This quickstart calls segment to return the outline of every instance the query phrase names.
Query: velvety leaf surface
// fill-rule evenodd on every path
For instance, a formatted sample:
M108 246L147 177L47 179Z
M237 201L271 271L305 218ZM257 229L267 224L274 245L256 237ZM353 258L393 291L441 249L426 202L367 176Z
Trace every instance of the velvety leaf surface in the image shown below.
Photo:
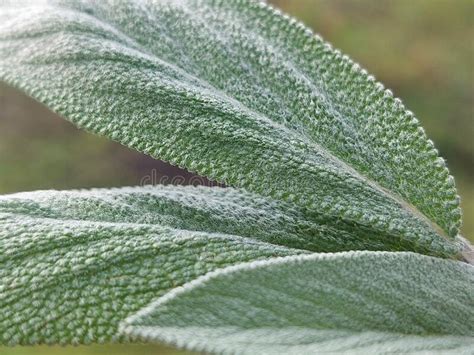
M333 254L317 254L273 259L242 264L215 271L179 288L173 290L124 322L122 330L139 338L154 341L162 341L192 350L234 354L307 354L341 352L368 354L420 352L471 353L474 346L474 269L472 265L409 253L365 252L345 252Z
M0 196L0 344L85 343L135 338L166 342L191 349L222 353L407 352L468 352L474 345L474 266L413 253L347 252L308 255L320 251L369 250L412 251L446 258L469 259L458 230L462 219L453 179L412 113L356 64L294 20L261 3L249 0L31 1L0 1L0 79L22 90L78 126L226 184L232 188L148 187L61 192L45 191Z
M462 245L455 240L460 224L460 210L453 179L415 118L403 105L362 69L300 24L265 5L248 0L128 1L82 1L52 0L44 3L4 1L0 11L0 78L21 89L79 126L154 156L229 185L296 204L314 214L324 223L349 225L370 232L370 237L354 249L408 250L447 257L458 257Z
M101 342L122 339L117 332L118 323L165 292L212 270L241 262L271 257L299 254L308 252L283 245L305 245L300 235L293 233L296 226L286 222L292 219L291 211L286 214L275 203L230 189L214 188L175 187L171 186L61 192L57 191L43 191L0 196L0 344L66 343Z

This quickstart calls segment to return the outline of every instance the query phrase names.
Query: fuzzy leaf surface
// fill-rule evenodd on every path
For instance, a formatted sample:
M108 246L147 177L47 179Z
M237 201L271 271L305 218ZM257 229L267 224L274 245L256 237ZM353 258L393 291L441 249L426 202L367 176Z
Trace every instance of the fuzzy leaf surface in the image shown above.
M361 68L299 23L266 5L249 0L122 1L82 1L52 0L43 2L29 1L3 1L0 9L0 79L21 89L80 127L115 140L133 148L229 185L300 206L332 225L350 225L371 238L361 238L355 249L405 250L446 257L460 257L461 244L455 239L461 222L459 204L453 179L412 113ZM345 240L342 232L338 245L343 245Z
M298 224L297 216L282 211L278 203L232 189L161 186L77 191L43 191L0 196L0 344L73 343L101 342L125 339L117 333L118 323L167 291L216 269L242 262L309 252L292 246L311 246L311 241L306 242L294 231Z
M226 354L307 354L330 353L371 354L400 353L434 353L471 354L474 346L474 269L472 265L409 253L367 252L343 252L343 253L294 256L246 263L214 271L182 287L176 288L124 322L121 330L143 340L164 342L192 350Z

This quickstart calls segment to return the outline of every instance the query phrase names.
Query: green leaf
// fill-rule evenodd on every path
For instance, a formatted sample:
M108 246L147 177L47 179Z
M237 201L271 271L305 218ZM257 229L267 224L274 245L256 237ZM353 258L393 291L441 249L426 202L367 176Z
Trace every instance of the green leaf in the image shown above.
M84 343L123 340L117 333L118 323L165 292L212 270L241 262L272 257L308 253L285 245L303 245L307 242L294 232L295 225L291 225L291 211L285 214L275 202L231 189L162 186L106 190L102 189L64 192L44 191L0 196L0 343L7 344L64 343Z
M463 263L424 256L411 253L365 252L345 252L345 253L292 256L237 265L215 271L170 292L124 322L122 331L145 340L162 341L192 350L230 354L276 354L353 353L410 353L414 352L471 353L474 345L474 267Z
M133 148L224 183L272 198L293 203L306 211L308 219L334 226L349 226L365 235L353 249L406 250L439 256L460 258L461 243L456 238L460 224L459 202L452 177L411 112L361 68L297 22L266 5L248 0L128 1L52 1L40 4L34 1L2 2L0 13L0 79L21 89L80 127L111 138ZM341 227L337 245L347 245L345 227Z
M411 112L362 69L293 19L252 0L114 1L2 1L0 5L0 79L24 91L80 127L228 185L233 188L149 187L64 192L46 191L0 196L0 344L84 343L135 338L168 342L191 349L225 353L347 351L371 352L402 351L469 351L474 344L474 273L472 265L410 253L356 252L308 255L315 251L368 250L405 250L449 258L468 258L459 234L460 210L453 179Z

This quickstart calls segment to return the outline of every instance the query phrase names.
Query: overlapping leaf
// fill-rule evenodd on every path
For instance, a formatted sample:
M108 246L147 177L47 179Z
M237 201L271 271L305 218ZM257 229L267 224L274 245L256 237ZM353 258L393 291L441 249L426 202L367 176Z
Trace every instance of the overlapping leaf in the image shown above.
M203 0L171 1L86 1L52 0L40 5L36 2L6 2L1 11L0 44L0 78L20 88L79 126L154 156L232 186L295 203L322 216L330 223L341 220L357 229L370 230L373 237L364 243L364 248L373 249L391 238L389 249L411 250L434 255L459 257L460 244L454 241L460 222L460 211L453 181L442 161L413 116L403 105L363 70L299 24L265 5L248 0L226 1Z
M294 256L233 266L213 272L167 294L126 321L123 326L123 331L147 340L163 341L193 350L231 354L288 354L349 353L353 354L410 353L421 351L459 354L472 352L474 344L474 266L410 253L364 252L346 252L333 254L316 254L305 256Z

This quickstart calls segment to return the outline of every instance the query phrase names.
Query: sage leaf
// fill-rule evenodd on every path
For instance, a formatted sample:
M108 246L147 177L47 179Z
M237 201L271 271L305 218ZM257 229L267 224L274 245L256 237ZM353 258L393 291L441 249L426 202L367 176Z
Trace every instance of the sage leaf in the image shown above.
M83 129L102 135L152 156L226 184L228 188L158 186L68 191L39 191L0 196L0 344L66 344L134 340L162 341L192 350L220 353L411 352L469 352L474 345L474 266L453 259L472 260L472 249L459 234L461 215L453 177L412 113L366 71L293 19L267 5L249 0L119 0L91 1L79 0L11 1L0 2L0 80L18 88Z
M217 270L170 292L125 321L121 330L143 340L164 342L192 350L226 354L299 354L332 353L368 354L397 353L471 353L474 346L474 266L463 263L424 256L412 253L364 252L345 252L333 254L314 254L251 262Z
M39 3L35 1L3 1L0 10L0 79L22 90L80 127L212 179L262 195L294 204L332 225L350 225L371 238L361 238L357 249L404 250L451 258L461 258L462 244L457 237L461 220L459 201L452 177L415 117L387 90L363 69L299 23L265 4L248 0L124 1L85 1L51 0ZM345 245L343 230L338 244Z
M25 344L48 343L72 344L126 340L117 331L119 322L166 292L212 270L242 262L274 257L308 253L308 251L284 245L303 245L304 240L284 224L292 218L291 213L286 215L273 203L230 188L164 187L143 187L106 190L102 189L75 191L41 191L0 196L0 344Z

